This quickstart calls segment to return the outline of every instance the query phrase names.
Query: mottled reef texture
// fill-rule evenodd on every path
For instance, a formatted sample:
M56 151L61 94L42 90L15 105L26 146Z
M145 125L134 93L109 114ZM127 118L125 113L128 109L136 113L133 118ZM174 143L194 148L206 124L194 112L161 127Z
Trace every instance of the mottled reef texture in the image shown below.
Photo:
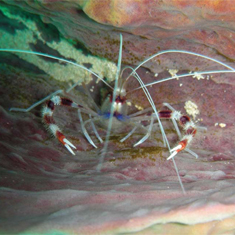
M58 89L66 89L77 79L90 81L86 86L99 106L102 102L102 94L107 94L107 88L101 82L97 83L89 74L60 62L21 54L0 52L0 234L23 234L51 233L70 234L234 234L235 222L235 163L234 159L235 145L234 123L235 111L235 83L233 74L218 74L200 79L189 77L163 83L148 88L158 109L164 102L168 102L175 108L185 113L184 106L187 101L191 101L197 105L200 112L195 118L200 128L190 148L199 155L198 160L184 151L175 158L187 195L182 193L172 161L165 161L169 154L162 142L160 133L156 124L150 139L138 147L132 147L144 134L140 131L123 143L118 142L128 130L128 125L124 124L119 132L111 134L108 151L101 172L95 171L103 146L96 139L90 127L87 128L99 149L94 149L86 140L81 130L76 111L70 108L58 108L55 113L55 120L78 149L75 156L70 155L65 148L49 135L41 121L40 106L27 113L8 112L10 107L27 107ZM235 67L234 31L235 19L234 1L185 1L181 0L155 1L140 0L110 1L106 0L98 1L12 1L6 0L0 2L0 47L39 51L72 60L92 69L108 80L112 80L115 73L115 66L99 56L116 62L119 48L119 33L123 34L123 64L136 65L145 58L161 50L174 49L182 49L204 54L220 60L231 66ZM224 69L223 67L194 56L174 54L167 54L145 64L138 72L145 83L170 76L169 70L176 69L178 74L190 71ZM143 91L139 90L126 95L132 103L129 112L136 112L135 106L150 107ZM82 86L72 92L71 96L76 102L92 107L92 102ZM177 143L178 139L171 122L163 121L172 148ZM137 86L137 81L131 80L128 86L129 91ZM106 132L102 126L97 129L104 140Z

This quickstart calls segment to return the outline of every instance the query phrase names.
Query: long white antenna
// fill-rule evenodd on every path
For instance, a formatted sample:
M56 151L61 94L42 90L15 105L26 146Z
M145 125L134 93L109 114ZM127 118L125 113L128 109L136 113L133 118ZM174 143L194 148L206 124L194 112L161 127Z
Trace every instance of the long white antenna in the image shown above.
M118 59L117 70L115 79L115 83L113 92L112 103L110 113L110 119L109 119L107 132L103 149L102 148L101 154L98 165L97 166L97 171L100 171L104 160L105 155L107 151L109 138L110 136L112 125L114 110L114 105L116 98L116 93L118 86L118 81L121 67L122 53L122 45L123 43L122 34L120 34L120 40L119 55Z
M34 52L25 50L13 49L1 49L0 47L0 51L4 52L8 52L23 53L36 55L53 59L61 61L66 63L71 64L78 67L83 69L91 73L101 80L103 82L109 87L112 89L113 89L106 81L97 74L95 73L91 70L87 68L86 67L76 63L69 60L64 59L59 57L54 56L43 53L38 52Z

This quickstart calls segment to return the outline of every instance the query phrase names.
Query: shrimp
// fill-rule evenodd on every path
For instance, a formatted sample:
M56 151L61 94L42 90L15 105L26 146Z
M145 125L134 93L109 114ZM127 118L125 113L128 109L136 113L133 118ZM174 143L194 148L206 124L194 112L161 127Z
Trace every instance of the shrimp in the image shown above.
M181 187L183 192L185 192L174 158L181 151L186 150L197 158L199 156L188 148L197 132L196 124L187 116L174 109L170 104L164 102L165 109L158 111L150 94L147 87L163 82L178 78L182 78L196 75L196 73L188 73L181 75L176 75L146 84L141 79L137 72L140 67L150 60L163 54L174 53L180 53L194 55L205 59L210 60L227 68L227 70L209 71L203 71L197 72L197 75L203 75L217 73L234 73L235 69L219 61L203 55L192 52L177 50L173 50L163 51L153 55L142 62L135 68L128 66L121 71L122 45L122 35L120 35L120 44L118 61L114 87L112 87L101 77L89 69L83 66L71 61L42 53L21 50L9 49L0 49L0 51L33 54L57 60L68 63L83 69L94 75L108 86L113 91L104 101L100 108L98 107L96 111L75 102L71 99L60 96L67 94L80 83L76 83L64 92L63 90L58 90L32 105L28 109L15 108L11 108L10 111L16 111L27 112L46 101L42 113L42 117L44 122L50 131L64 146L71 154L75 155L76 146L70 142L57 125L53 117L53 113L56 106L65 106L77 109L82 131L87 140L93 147L97 147L86 129L86 125L90 123L98 140L102 143L104 143L96 128L94 123L97 119L103 123L108 123L107 132L100 158L96 169L100 172L107 150L111 131L114 126L124 123L130 124L135 127L124 137L120 141L122 142L129 138L134 133L137 128L143 128L147 133L138 141L133 145L135 147L141 144L151 136L154 122L157 121L161 132L164 144L168 148L170 155L167 160L172 159ZM128 108L126 94L142 88L148 100L151 107L131 114L128 113ZM171 148L162 124L160 119L171 119L179 136L180 140L174 148ZM127 82L131 78L135 78L141 86L130 91L127 91ZM186 134L182 137L178 127L177 121ZM84 122L81 113L87 114L90 118ZM126 69L131 71L127 77L123 77L123 73ZM144 126L141 122L148 121L150 125ZM148 114L151 110L151 115Z

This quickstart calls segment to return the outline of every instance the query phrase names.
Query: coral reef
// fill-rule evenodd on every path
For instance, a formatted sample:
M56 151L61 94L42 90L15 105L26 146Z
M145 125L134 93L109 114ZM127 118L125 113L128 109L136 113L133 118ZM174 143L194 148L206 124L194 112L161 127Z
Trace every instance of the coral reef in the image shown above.
M0 233L25 234L59 233L70 234L121 234L125 233L142 234L194 234L233 234L235 225L235 191L234 156L235 146L234 123L234 88L235 82L232 74L216 74L209 76L193 76L158 84L148 88L157 107L161 107L163 102L168 102L175 108L183 112L189 111L200 128L190 148L200 156L197 160L185 152L178 155L176 161L186 192L186 196L181 191L172 161L165 161L169 154L162 142L160 133L157 128L151 138L140 146L133 149L133 144L144 134L139 132L123 143L119 143L124 133L113 133L110 138L108 152L101 172L95 171L103 144L96 142L98 149L94 149L86 140L82 133L75 110L67 108L58 108L55 113L55 119L78 149L75 156L70 155L57 141L49 136L41 121L41 106L27 113L8 112L10 107L27 107L58 89L67 89L75 80L87 81L87 88L95 100L100 106L102 94L107 92L103 83L95 81L93 76L77 68L60 62L25 54L0 52L0 188ZM123 34L124 41L123 52L123 63L134 65L148 56L161 50L170 49L182 49L201 53L221 60L234 67L234 10L233 1L226 1L226 5L219 1L166 1L132 1L68 1L64 2L47 0L35 1L6 1L0 3L0 16L4 24L0 25L0 47L39 51L75 61L84 65L111 82L115 74L119 43L119 33ZM223 67L196 57L188 55L169 54L158 57L137 71L145 83L187 71L223 69ZM142 89L128 93L127 98L131 101L130 111L134 112L136 107L150 107ZM70 94L76 102L84 105L93 106L83 87L79 87ZM177 136L170 121L163 122L172 147L177 141ZM138 86L137 81L129 80L128 92ZM105 139L105 129L99 126L99 133Z

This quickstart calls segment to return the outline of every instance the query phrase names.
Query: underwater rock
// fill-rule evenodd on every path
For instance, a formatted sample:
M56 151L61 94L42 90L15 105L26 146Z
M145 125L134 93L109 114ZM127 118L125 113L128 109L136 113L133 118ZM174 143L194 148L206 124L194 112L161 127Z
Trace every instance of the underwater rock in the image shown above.
M164 144L157 124L154 128L154 132L149 140L134 149L133 146L144 134L140 131L123 143L119 142L126 132L112 133L107 154L101 172L95 171L103 146L96 138L91 128L87 127L99 149L94 149L86 140L81 129L76 110L60 107L55 111L55 119L68 138L78 149L73 157L56 139L51 138L42 122L40 105L28 113L9 112L9 108L14 107L26 108L56 90L68 88L77 79L87 78L91 82L86 85L99 106L102 102L102 93L106 94L105 86L86 73L76 73L76 69L58 61L40 60L36 57L23 57L18 54L0 52L0 176L0 233L26 233L30 234L55 233L78 234L117 234L124 233L143 234L190 233L213 234L234 233L235 223L235 196L234 153L235 149L234 120L234 74L215 74L203 77L195 76L164 82L148 88L156 106L160 109L165 101L176 109L191 116L198 126L198 132L190 147L199 156L198 160L184 151L175 158L187 195L183 195L172 161L165 161L169 154ZM102 76L113 77L115 73L115 66L107 61L99 62L83 48L81 53L75 51L81 44L75 43L70 47L61 35L80 41L92 52L112 58L117 58L118 53L120 26L124 39L124 62L136 63L152 53L148 48L161 39L142 38L140 32L145 36L143 21L148 22L145 15L138 21L134 18L119 17L123 23L112 21L112 17L104 19L102 15L93 11L99 7L91 5L90 1L71 2L51 1L12 1L11 4L21 6L23 10L15 14L15 7L3 11L9 24L1 29L1 46L29 50L34 48L75 61L81 62ZM206 1L207 8L200 7L200 1L195 1L195 6L190 6L185 1L169 1L167 5L158 5L159 12L164 7L169 7L169 16L176 14L175 9L184 9L185 16L172 22L170 18L164 17L165 25L170 20L169 25L175 23L180 29L161 27L155 32L169 33L162 49L154 47L156 51L170 48L191 50L219 58L235 68L234 63L206 46L200 51L202 44L194 34L189 47L187 43L176 43L178 37L182 34L184 27L188 27L188 34L194 27L186 20L190 10L194 17L198 12L212 12L217 17L215 21L209 21L212 28L214 23L229 26L229 12L233 10L228 1L229 9L221 9L210 1ZM152 69L140 68L138 73L145 83L168 77L175 71L178 75L188 70L205 70L225 69L216 64L194 56L173 54L161 57L145 66ZM142 90L130 91L139 85L135 80L129 80L127 97L133 105L129 107L131 112L137 111L135 106L146 108L150 106ZM82 86L70 94L77 103L92 107L92 102ZM178 138L171 122L166 120L163 123L172 148L177 142ZM104 140L106 132L105 128L99 126L98 130ZM150 1L136 1L137 6L143 2L152 10ZM88 15L102 24L93 21L83 14L81 8ZM42 15L40 17L24 12L24 10ZM230 58L226 53L234 54L232 50L223 54ZM131 5L133 1L121 1ZM220 48L217 41L213 47ZM223 15L225 24L220 23ZM158 28L152 25L152 32ZM156 63L161 64L160 68L156 68ZM141 8L142 13L147 9ZM132 56L136 58L131 62ZM189 108L190 103L193 111ZM98 3L103 1L92 1Z
M87 48L90 52L112 60L117 60L117 46L119 38L119 33L118 28L123 34L125 39L123 57L123 61L128 64L137 64L145 58L160 51L171 49L178 49L187 50L204 54L223 61L226 59L232 61L235 59L234 38L234 13L235 9L233 0L227 0L225 5L223 0L217 1L203 1L199 0L191 2L186 0L166 1L138 1L134 0L122 1L117 0L113 1L108 0L96 1L65 1L67 2L45 0L38 2L26 0L24 1L11 1L12 5L18 6L26 11L39 15L44 22L55 26L64 37L72 39ZM155 72L160 72L166 69L197 70L199 67L203 69L207 68L206 64L193 58L182 57L179 55L177 61L174 56L162 57L158 60L153 60L145 65Z
M102 145L95 141L99 148L95 149L86 141L81 131L76 112L68 108L59 108L55 114L55 118L58 124L78 149L75 156L71 155L64 147L48 134L41 121L40 112L40 106L28 113L8 112L9 107L25 107L64 85L57 80L45 81L46 76L2 66L0 92L1 96L0 121L1 125L0 134L1 184L0 197L0 228L2 233L32 233L36 234L57 232L85 234L116 234L130 232L138 234L149 234L156 232L163 234L167 231L189 232L194 231L209 231L213 228L214 234L226 231L233 231L235 222L234 217L235 210L234 161L233 157L234 141L233 128L229 129L214 126L214 116L211 120L204 113L207 131L200 130L191 147L199 156L197 160L185 152L175 157L187 194L182 194L172 162L165 160L169 153L162 143L160 132L155 129L153 137L141 145L133 149L132 145L140 138L141 134L135 135L126 142L122 143L118 141L122 136L112 134L109 144L109 150L102 169L100 173L96 171ZM173 146L177 140L175 132L169 122L163 122ZM196 82L200 89L201 81L187 82L188 88ZM81 101L84 94L79 95L80 91L75 91L74 95ZM209 83L215 90L216 86L211 79L202 82ZM158 87L154 90L161 95L162 87ZM150 74L143 69L142 73ZM222 136L230 135L230 139ZM220 110L223 105L218 103ZM178 83L184 81L174 81Z

